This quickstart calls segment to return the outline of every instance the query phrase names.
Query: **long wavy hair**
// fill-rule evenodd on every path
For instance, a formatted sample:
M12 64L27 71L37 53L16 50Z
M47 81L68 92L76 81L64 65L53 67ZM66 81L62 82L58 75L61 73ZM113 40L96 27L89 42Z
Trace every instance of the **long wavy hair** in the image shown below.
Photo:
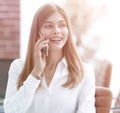
M63 54L66 59L68 66L68 73L69 71L68 80L62 85L65 87L74 87L82 80L83 76L83 67L82 62L79 56L75 45L73 40L72 39L72 31L71 26L70 19L65 10L56 4L52 3L48 3L39 8L34 17L32 24L30 33L28 46L27 53L24 66L22 71L18 79L17 86L18 90L23 84L23 83L29 75L33 69L34 61L34 47L38 36L38 32L39 32L41 27L45 22L50 15L56 12L58 12L62 15L66 22L68 30L68 39L63 49Z

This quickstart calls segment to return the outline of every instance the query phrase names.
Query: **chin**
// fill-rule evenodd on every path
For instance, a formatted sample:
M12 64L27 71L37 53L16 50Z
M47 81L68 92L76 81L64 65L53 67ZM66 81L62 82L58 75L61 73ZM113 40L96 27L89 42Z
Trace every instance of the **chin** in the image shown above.
M52 50L62 50L63 48L63 46L53 46L48 49Z

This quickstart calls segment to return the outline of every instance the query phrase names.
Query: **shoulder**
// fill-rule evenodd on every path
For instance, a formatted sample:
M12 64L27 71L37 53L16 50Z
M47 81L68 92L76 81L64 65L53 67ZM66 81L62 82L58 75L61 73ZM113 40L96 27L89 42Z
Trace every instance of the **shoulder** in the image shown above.
M19 68L23 67L24 63L24 60L22 59L17 59L13 60L13 61L10 66L11 67L15 67Z
M17 59L13 60L13 61L10 66L9 71L9 75L14 75L12 74L16 75L19 75L21 71L23 68L24 64L24 60L22 59Z

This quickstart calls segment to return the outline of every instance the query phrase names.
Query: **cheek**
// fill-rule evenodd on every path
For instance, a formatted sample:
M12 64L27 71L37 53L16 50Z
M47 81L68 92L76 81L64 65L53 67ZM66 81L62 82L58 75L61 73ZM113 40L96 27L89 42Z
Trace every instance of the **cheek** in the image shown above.
M49 37L51 32L49 31L44 31L46 30L40 32L45 36L46 36L47 39Z
M66 39L68 38L68 29L64 30L63 34Z

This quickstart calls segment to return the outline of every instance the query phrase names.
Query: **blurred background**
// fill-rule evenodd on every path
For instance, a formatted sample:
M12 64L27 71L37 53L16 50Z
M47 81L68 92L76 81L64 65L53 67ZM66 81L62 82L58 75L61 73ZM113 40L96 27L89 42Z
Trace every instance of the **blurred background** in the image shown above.
M7 72L9 68L11 61L16 58L20 58L24 59L26 55L26 51L27 47L29 34L33 17L37 9L42 5L47 2L54 2L64 7L70 16L72 24L73 32L73 37L78 48L78 51L82 59L86 62L90 63L93 67L95 72L96 82L96 86L102 86L110 88L113 94L113 99L115 100L120 90L120 68L119 70L120 64L120 57L119 50L120 46L119 42L120 34L119 30L120 28L120 12L119 14L120 9L119 4L120 6L119 0L59 0L33 0L0 0L0 91L1 95L4 99L4 94L6 86L7 76ZM4 74L4 72L6 74L6 78Z

